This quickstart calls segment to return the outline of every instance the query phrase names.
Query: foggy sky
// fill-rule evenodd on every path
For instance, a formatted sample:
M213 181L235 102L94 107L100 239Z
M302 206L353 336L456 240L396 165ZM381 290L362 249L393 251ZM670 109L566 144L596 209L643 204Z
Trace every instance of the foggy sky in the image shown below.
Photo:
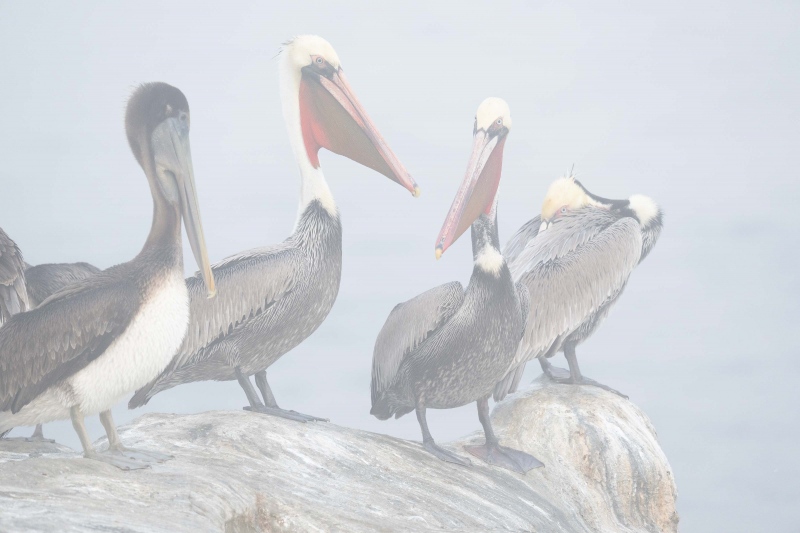
M104 268L133 258L143 244L151 219L149 188L125 141L122 117L128 94L140 82L161 80L179 87L188 97L192 114L191 144L202 217L212 262L248 248L279 242L291 232L298 204L299 176L287 140L280 107L276 53L281 42L298 33L318 33L334 45L353 88L384 137L423 189L419 200L383 176L326 151L320 160L341 212L344 230L344 271L338 300L326 322L314 335L268 370L280 406L331 419L334 423L421 440L415 417L380 422L369 415L369 381L373 342L393 305L445 281L468 281L472 268L469 238L461 238L437 263L433 244L467 164L476 107L487 96L503 97L510 105L514 125L506 144L499 210L501 242L539 211L548 184L572 168L588 188L603 197L622 198L638 192L655 198L666 211L664 234L653 252L634 273L624 295L602 328L578 350L583 373L628 394L651 418L676 475L682 531L795 531L800 520L800 460L797 455L800 297L797 206L800 135L799 4L788 2L672 2L657 6L506 2L480 3L338 3L290 2L218 6L183 3L0 3L0 225L19 244L28 263L87 261ZM180 387L158 396L143 410L115 409L120 425L147 411L185 412L241 408L247 401L236 382L209 382ZM428 413L431 432L442 442L480 428L474 406ZM80 447L68 421L46 425L46 434L73 447ZM103 434L95 416L87 421L93 439ZM185 244L187 274L197 268ZM540 373L529 367L525 383Z

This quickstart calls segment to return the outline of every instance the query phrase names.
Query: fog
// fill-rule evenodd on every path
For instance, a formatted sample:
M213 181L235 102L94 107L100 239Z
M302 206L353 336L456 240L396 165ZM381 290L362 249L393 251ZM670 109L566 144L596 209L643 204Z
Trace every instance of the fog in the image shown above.
M344 268L338 301L320 330L268 370L280 406L331 419L335 423L420 441L414 416L382 422L370 416L369 384L373 342L393 305L445 281L468 281L472 265L469 239L460 239L437 263L433 245L468 160L475 108L488 95L505 98L513 115L500 188L499 222L502 242L539 211L548 184L572 168L590 191L615 199L642 192L658 200L666 213L664 234L653 252L634 273L623 297L597 334L577 349L583 373L628 394L651 418L676 475L682 531L796 531L800 520L798 381L800 376L798 216L800 145L799 4L788 2L672 2L657 6L506 2L480 3L241 3L225 7L192 3L0 3L0 226L18 243L29 263L87 261L103 268L131 259L141 248L150 226L152 203L144 177L127 147L122 120L127 96L139 82L161 80L182 88L191 105L193 163L211 261L251 248L278 242L290 234L296 215L300 180L281 118L276 53L281 42L299 33L318 33L334 45L353 88L385 138L423 190L419 199L379 174L326 151L320 159L343 218ZM241 408L247 401L236 382L205 382L180 387L158 395L142 410L114 409L120 425L148 411L184 413ZM431 432L441 442L480 428L474 405L428 413ZM45 434L77 449L80 445L68 421L45 425ZM93 439L103 434L97 416L86 420ZM187 275L197 268L185 242ZM536 363L528 368L524 383L540 374Z

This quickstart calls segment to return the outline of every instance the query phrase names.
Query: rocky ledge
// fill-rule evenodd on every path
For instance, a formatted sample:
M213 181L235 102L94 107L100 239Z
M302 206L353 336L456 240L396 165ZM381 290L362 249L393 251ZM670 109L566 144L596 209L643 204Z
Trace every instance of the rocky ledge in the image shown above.
M81 459L76 452L54 445L35 445L0 441L0 532L33 531L175 532L179 531L348 532L373 531L677 532L676 489L672 472L648 417L629 401L594 387L571 387L539 381L497 405L492 415L496 431L504 444L526 451L543 461L546 466L521 475L486 465L475 459L471 468L444 463L427 454L418 443L325 423L302 424L241 412L211 412L195 415L148 414L120 430L126 445L172 453L176 458L150 469L125 472L107 464ZM463 454L462 445L483 440L478 432L448 445Z

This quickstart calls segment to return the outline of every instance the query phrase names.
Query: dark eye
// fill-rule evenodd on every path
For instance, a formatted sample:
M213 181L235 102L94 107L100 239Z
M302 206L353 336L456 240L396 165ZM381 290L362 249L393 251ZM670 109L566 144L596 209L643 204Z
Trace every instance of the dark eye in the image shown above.
M496 122L497 125L502 125L502 118L498 118Z
M567 212L567 208L566 207L562 207L561 209L561 213L564 214Z
M184 112L182 112L181 114L180 112L179 119L183 122L187 122L188 120L188 114Z
M321 57L317 57L315 61L317 65L321 65L320 66L324 63L324 59Z

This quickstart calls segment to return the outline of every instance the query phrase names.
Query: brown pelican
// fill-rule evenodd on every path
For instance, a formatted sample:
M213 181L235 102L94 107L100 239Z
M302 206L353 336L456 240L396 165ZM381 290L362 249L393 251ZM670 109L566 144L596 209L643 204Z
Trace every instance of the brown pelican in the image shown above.
M548 190L540 215L525 224L506 245L505 254L515 279L528 287L532 303L525 333L510 373L496 386L494 396L497 401L517 388L527 361L537 357L545 374L556 382L593 385L622 395L613 389L583 376L579 368L575 350L576 346L593 334L620 296L632 271L652 250L662 230L662 211L652 199L641 195L635 195L626 200L611 200L594 195L572 176L555 181ZM563 350L569 365L569 376L564 370L552 367L546 359Z
M86 278L100 271L97 267L84 262L47 264L32 266L22 261L22 257L14 242L0 228L0 326L10 316L9 309L23 312L36 307L52 294L73 283ZM23 440L54 442L44 438L41 424L38 423L32 436ZM24 284L24 291L20 292L19 283ZM24 264L24 271L19 270L19 264ZM9 286L13 284L13 293ZM14 301L19 302L15 307Z
M126 469L146 467L148 461L166 461L166 455L126 449L121 443L109 409L125 395L150 381L166 367L186 334L189 312L187 290L182 276L181 217L194 254L201 269L211 297L214 293L214 282L207 257L193 175L189 141L189 104L180 90L163 83L150 83L139 87L129 99L126 114L126 131L131 150L148 178L154 204L152 227L141 252L131 261L110 268L62 290L31 311L14 315L0 330L0 433L12 427L70 418L81 441L85 456ZM84 425L84 416L98 413L108 436L109 451L101 453L94 450Z
M136 393L129 403L130 409L143 405L157 393L183 383L206 380L238 380L250 403L245 409L304 422L322 419L279 408L267 380L266 369L283 355L302 342L322 324L335 301L339 288L341 269L342 233L338 210L321 169L318 154L319 148L327 148L377 171L418 195L419 189L380 135L355 96L345 77L337 54L328 42L317 36L300 36L286 43L280 55L280 70L283 112L291 143L301 174L301 196L298 217L293 233L282 244L250 250L228 258L213 266L220 293L213 302L202 297L200 280L196 276L187 280L191 303L191 323L188 335L171 365L155 381ZM249 379L253 375L263 398L263 403Z
M374 350L371 388L372 414L383 421L393 415L397 418L415 410L422 431L424 448L441 460L466 465L470 461L437 446L426 422L426 408L454 408L477 400L478 414L487 439L484 445L467 447L468 451L489 463L523 473L543 464L526 453L500 446L492 428L488 405L488 400L494 386L505 374L513 359L524 328L529 306L527 290L523 285L514 283L505 261L500 252L496 218L496 193L500 180L504 144L511 127L509 108L503 100L490 97L479 106L475 120L473 149L464 180L454 200L436 244L437 259L471 225L474 269L466 291L458 281L441 285L395 307L378 336Z

